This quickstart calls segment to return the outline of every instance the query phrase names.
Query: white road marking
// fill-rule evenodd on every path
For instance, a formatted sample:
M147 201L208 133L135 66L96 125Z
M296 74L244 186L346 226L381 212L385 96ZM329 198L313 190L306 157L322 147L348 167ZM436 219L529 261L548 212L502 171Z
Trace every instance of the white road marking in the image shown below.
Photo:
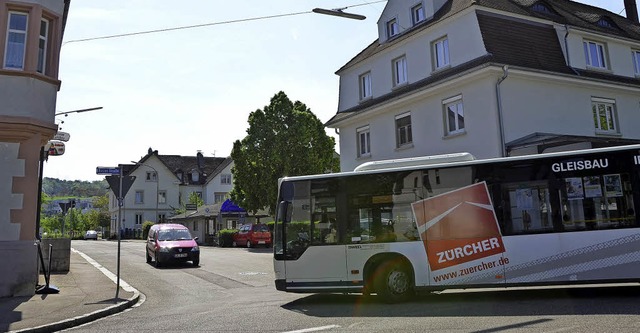
M327 325L329 326L325 326L310 328L292 331L282 332L285 333L301 333L314 332L327 330L341 327L338 325Z
M98 269L106 276L116 284L117 284L117 276L100 264L87 255L71 247L71 251L72 251L80 255L88 262ZM124 290L128 292L139 292L134 288L124 281L125 280L120 279L120 287Z
M556 333L563 332L571 330L574 330L580 327L576 326L572 326L570 327L560 328L555 330L549 331L545 331L542 333Z

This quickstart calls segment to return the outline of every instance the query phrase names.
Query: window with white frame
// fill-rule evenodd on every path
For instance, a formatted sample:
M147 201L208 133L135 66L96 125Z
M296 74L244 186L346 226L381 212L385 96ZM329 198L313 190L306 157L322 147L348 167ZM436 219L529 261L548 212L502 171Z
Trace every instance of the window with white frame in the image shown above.
M371 73L367 72L359 76L359 80L360 100L362 100L367 99L372 97L371 77Z
M45 74L46 67L46 63L48 48L49 25L49 21L42 18L40 26L39 42L38 49L38 55L37 72L42 73L40 74Z
M143 204L144 202L144 191L138 190L135 193L135 204Z
M617 133L618 131L617 120L615 106L615 101L610 99L598 98L592 98L592 110L595 128L596 132L605 133Z
M443 101L444 112L445 119L446 135L451 135L465 132L464 110L462 96L456 96Z
M425 20L425 13L424 8L422 4L418 4L412 8L412 21L413 25L415 25Z
M167 196L166 191L159 191L158 194L158 203L161 204L166 204L167 202Z
M137 225L141 225L143 222L143 214L141 213L136 213L135 216L135 224Z
M28 16L26 13L14 12L9 12L8 21L8 25L3 67L9 69L23 69L24 65L26 48L27 28L28 24Z
M640 51L636 50L635 50L633 51L632 52L632 57L634 65L634 71L636 75L640 75Z
M150 181L155 182L157 181L157 173L153 171L147 171L146 174L146 181Z
M407 65L406 56L402 56L393 60L392 65L393 63L393 85L396 86L401 85L407 83Z
M440 69L446 67L450 64L449 55L448 38L444 37L432 43L433 56L434 60L434 69Z
M386 26L387 30L387 37L390 38L398 34L399 32L399 26L397 20L395 18L388 21Z
M396 139L398 148L412 144L412 134L411 121L411 117L410 113L405 113L395 117Z
M607 68L606 61L606 49L604 44L598 42L585 40L583 43L584 50L586 62L587 67L600 68Z
M356 129L357 135L358 153L358 157L363 157L370 156L371 152L370 137L370 132L369 125Z
M222 174L221 177L221 184L226 185L231 185L232 183L232 175L230 174Z

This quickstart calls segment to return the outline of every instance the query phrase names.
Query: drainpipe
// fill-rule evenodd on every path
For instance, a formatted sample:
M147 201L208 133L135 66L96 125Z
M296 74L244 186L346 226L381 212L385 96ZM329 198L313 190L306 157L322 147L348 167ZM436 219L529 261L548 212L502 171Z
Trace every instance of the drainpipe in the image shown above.
M506 158L506 149L504 129L502 103L500 86L503 81L508 77L508 65L503 65L503 76L497 81L496 86L496 93L498 113L498 119L500 139L501 151L501 156Z

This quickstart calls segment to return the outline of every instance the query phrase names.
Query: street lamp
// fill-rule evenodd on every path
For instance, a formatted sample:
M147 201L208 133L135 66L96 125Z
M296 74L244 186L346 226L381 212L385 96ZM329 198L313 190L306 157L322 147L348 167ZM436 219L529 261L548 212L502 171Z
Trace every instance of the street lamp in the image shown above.
M159 221L158 212L159 214L159 175L156 169L150 165L134 161L130 161L136 165L143 166L150 168L155 172L156 178L156 206L155 211L156 223L160 222Z
M347 8L349 7L332 9L315 8L311 11L315 13L336 16L346 18L359 20L363 20L366 19L366 16L357 14L349 13L342 11Z
M68 111L55 113L55 116L61 115L65 115L66 116L71 113L80 113L92 111L99 110L103 109L103 107L94 107L92 108L82 109L78 110Z

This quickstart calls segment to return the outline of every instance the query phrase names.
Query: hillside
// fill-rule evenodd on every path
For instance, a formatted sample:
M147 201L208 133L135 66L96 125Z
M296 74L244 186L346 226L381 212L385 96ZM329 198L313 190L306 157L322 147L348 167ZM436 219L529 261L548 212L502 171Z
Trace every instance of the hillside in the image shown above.
M43 180L43 192L52 197L85 197L102 196L108 192L108 184L106 180L92 181L93 182L74 180L75 181L62 180L55 178L51 178L45 177Z

